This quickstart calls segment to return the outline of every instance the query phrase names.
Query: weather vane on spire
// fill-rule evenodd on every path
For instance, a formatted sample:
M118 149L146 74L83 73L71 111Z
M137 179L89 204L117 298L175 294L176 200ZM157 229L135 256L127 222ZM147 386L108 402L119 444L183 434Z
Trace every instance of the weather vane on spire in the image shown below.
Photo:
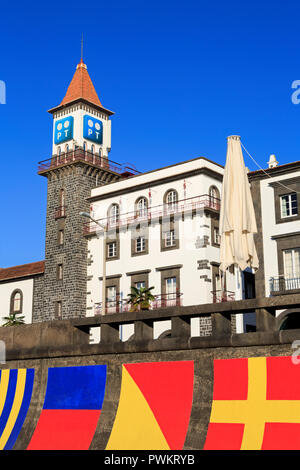
M83 34L82 32L81 45L81 61L83 61Z

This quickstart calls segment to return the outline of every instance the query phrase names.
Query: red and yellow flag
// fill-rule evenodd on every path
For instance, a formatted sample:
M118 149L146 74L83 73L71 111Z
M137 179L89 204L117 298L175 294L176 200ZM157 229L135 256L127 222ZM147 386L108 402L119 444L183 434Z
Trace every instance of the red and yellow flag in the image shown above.
M240 450L293 450L300 449L300 364L293 363L292 357L261 357L257 358L214 360L214 391L210 421L204 449Z

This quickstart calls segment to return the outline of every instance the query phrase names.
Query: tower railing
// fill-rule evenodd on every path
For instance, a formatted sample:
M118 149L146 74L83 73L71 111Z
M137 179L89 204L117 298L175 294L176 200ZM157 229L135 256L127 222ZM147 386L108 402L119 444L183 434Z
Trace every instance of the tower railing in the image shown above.
M97 167L111 171L121 175L128 176L132 176L140 173L133 165L127 164L121 164L109 159L105 156L101 156L89 151L85 150L82 148L77 148L60 154L54 155L49 159L38 162L38 173L42 172L60 167L74 162L81 161L88 163Z

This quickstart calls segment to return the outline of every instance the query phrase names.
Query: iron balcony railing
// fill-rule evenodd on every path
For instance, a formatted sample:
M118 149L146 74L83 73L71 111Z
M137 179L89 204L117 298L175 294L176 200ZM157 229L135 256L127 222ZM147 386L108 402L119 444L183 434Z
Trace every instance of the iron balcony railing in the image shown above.
M104 156L100 156L88 151L83 150L81 147L77 149L62 153L59 155L53 155L52 158L41 161L38 164L38 173L54 169L58 167L78 161L83 161L91 164L97 167L105 169L119 174L125 176L132 176L140 173L133 166L129 164L120 164L111 160Z
M127 226L131 224L138 223L165 216L186 213L194 210L207 209L211 209L215 211L220 211L220 199L205 194L182 200L171 204L166 203L161 205L149 207L141 211L138 210L121 214L118 216L102 218L97 220L102 226L106 226L109 228L118 228L122 226ZM90 221L84 223L83 233L86 235L93 234L99 230L99 226L94 222Z
M55 209L55 219L66 217L66 206L60 206Z
M226 302L235 300L235 293L231 291L225 290L213 290L215 291L211 291L213 303Z
M154 295L155 299L150 302L150 310L167 307L182 306L182 293L177 292L173 294L166 294ZM117 299L112 301L107 299L106 302L105 314L128 312L132 310L132 305L128 303L128 299L119 299L120 295L117 295ZM94 315L103 315L102 302L94 304ZM137 310L141 310L140 308Z
M286 278L283 276L277 276L279 277L274 277L270 278L270 291L273 292L283 292L293 290L300 289L300 278L296 277L297 278Z

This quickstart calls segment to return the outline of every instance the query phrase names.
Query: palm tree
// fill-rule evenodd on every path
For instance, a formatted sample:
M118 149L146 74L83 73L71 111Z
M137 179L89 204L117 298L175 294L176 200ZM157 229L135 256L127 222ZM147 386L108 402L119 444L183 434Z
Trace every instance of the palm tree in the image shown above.
M17 326L25 323L24 318L26 317L24 316L18 316L21 314L15 313L10 313L9 316L5 317L2 318L7 321L2 325L3 327L12 326Z
M143 287L139 288L133 287L131 287L131 293L127 295L129 298L127 302L132 305L130 311L148 310L149 309L151 304L150 302L156 298L151 294L151 290L155 288L153 287L147 288Z

